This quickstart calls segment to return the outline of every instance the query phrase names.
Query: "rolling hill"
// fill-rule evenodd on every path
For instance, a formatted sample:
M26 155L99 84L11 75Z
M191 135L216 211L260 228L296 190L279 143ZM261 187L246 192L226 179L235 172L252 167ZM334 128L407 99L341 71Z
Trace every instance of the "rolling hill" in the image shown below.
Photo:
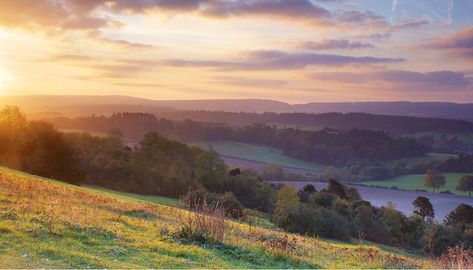
M267 99L226 99L204 100L155 100L125 96L82 96L66 95L60 96L39 95L35 96L3 96L0 100L0 106L7 105L16 105L21 107L29 113L50 112L62 111L65 116L90 114L99 109L107 114L117 111L135 111L139 107L141 112L164 112L172 110L199 110L260 113L267 112L290 113L296 112L303 113L325 113L334 112L349 113L353 112L375 114L454 119L473 121L473 104L467 104L440 102L408 102L404 101L394 102L350 102L293 104Z
M349 244L289 234L269 228L257 226L251 227L247 224L226 219L224 240L222 244L212 245L180 241L172 236L187 217L193 214L161 198L152 198L70 185L6 169L0 167L0 268L171 268L196 268L200 267L215 268L397 268L416 267L430 268L435 266L435 262L428 259L405 254L396 249L377 246L367 243ZM283 242L291 239L290 247L282 248L271 243Z

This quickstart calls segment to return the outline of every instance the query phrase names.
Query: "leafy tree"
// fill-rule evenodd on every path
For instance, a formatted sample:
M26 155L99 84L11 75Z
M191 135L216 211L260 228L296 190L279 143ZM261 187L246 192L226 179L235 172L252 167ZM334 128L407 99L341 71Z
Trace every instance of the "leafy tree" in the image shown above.
M415 209L414 213L420 215L425 221L426 217L428 220L433 220L433 219L435 215L435 211L429 199L425 197L421 196L418 196L412 203L416 210Z
M307 184L309 185L305 185L300 191L299 189L299 195L301 202L307 202L309 198L309 197L312 193L316 192L316 191L315 187L311 184Z
M315 187L311 184L309 184L305 185L302 189L302 191L310 194L315 192L317 191Z
M461 178L458 187L457 185L457 190L470 193L469 194L469 197L471 197L471 194L473 190L473 175L466 175Z
M286 230L295 232L296 228L300 205L301 205L298 194L296 188L291 185L286 185L280 189L277 194L276 197L275 211L273 216L273 220L276 225Z
M333 194L343 199L348 199L348 197L346 193L344 185L333 179L330 179L328 184L327 191L328 192Z
M327 192L315 192L310 195L308 200L308 204L316 208L320 207L331 208L332 208L334 202L337 198L335 195Z
M430 186L433 190L434 193L436 188L438 188L437 189L445 185L446 181L445 177L443 173L435 169L429 169L424 177L424 185L429 188Z
M460 204L457 208L447 215L445 222L446 225L458 225L463 226L467 224L473 225L473 207L469 205L465 204Z
M208 151L204 151L199 154L196 158L196 167L194 171L196 179L204 185L208 189L212 191L222 191L226 181L227 173L227 169L225 164L218 153L215 150L211 149Z

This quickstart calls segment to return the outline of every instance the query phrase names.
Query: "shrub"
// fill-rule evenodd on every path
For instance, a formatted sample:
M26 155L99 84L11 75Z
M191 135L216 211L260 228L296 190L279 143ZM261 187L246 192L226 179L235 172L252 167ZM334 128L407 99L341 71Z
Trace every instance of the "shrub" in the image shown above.
M441 263L441 267L447 269L473 269L473 250L467 249L461 245L456 246L447 248L446 252L442 255L440 259Z
M326 209L320 208L315 211L313 216L311 217L313 229L313 234L321 237L328 238L336 239L344 241L349 241L350 239L348 224L346 219L339 215Z
M177 238L181 240L186 240L192 242L197 242L203 244L218 244L223 242L225 231L225 210L217 204L215 205L209 205L205 203L200 204L195 207L196 212L189 212L187 218L184 219L183 224L174 235Z
M193 190L189 190L185 195L181 197L181 201L183 201L188 209L193 209L193 210L197 209L203 205L213 205L217 204L218 200L218 195L214 193L210 192L209 192L204 188L200 188L202 189Z
M336 199L336 196L330 193L324 192L316 192L312 194L311 194L307 203L316 208L319 207L331 208L333 204Z
M241 218L243 215L243 211L244 209L242 204L241 203L232 192L225 192L220 198L219 200L221 205L225 210L225 212L226 216L234 218Z

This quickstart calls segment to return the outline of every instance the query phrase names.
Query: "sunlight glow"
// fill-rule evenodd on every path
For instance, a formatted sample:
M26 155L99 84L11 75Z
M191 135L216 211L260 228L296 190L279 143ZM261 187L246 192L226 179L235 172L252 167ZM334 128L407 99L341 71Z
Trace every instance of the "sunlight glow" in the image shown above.
M5 94L5 90L8 84L12 81L13 77L12 76L4 67L0 66L0 95L1 95Z

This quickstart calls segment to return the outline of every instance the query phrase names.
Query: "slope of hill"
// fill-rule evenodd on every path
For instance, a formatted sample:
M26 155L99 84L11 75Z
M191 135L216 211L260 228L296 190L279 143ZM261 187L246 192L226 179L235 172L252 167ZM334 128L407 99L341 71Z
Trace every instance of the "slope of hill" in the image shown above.
M379 268L432 267L434 262L426 259L406 255L397 250L371 245L361 245L340 243L294 235L260 227L252 227L243 223L227 220L223 245L207 245L181 242L172 237L173 233L191 213L183 209L154 203L133 197L64 184L54 181L0 168L0 268L113 268L168 268L172 267L247 268ZM290 248L282 249L272 243L294 238Z

